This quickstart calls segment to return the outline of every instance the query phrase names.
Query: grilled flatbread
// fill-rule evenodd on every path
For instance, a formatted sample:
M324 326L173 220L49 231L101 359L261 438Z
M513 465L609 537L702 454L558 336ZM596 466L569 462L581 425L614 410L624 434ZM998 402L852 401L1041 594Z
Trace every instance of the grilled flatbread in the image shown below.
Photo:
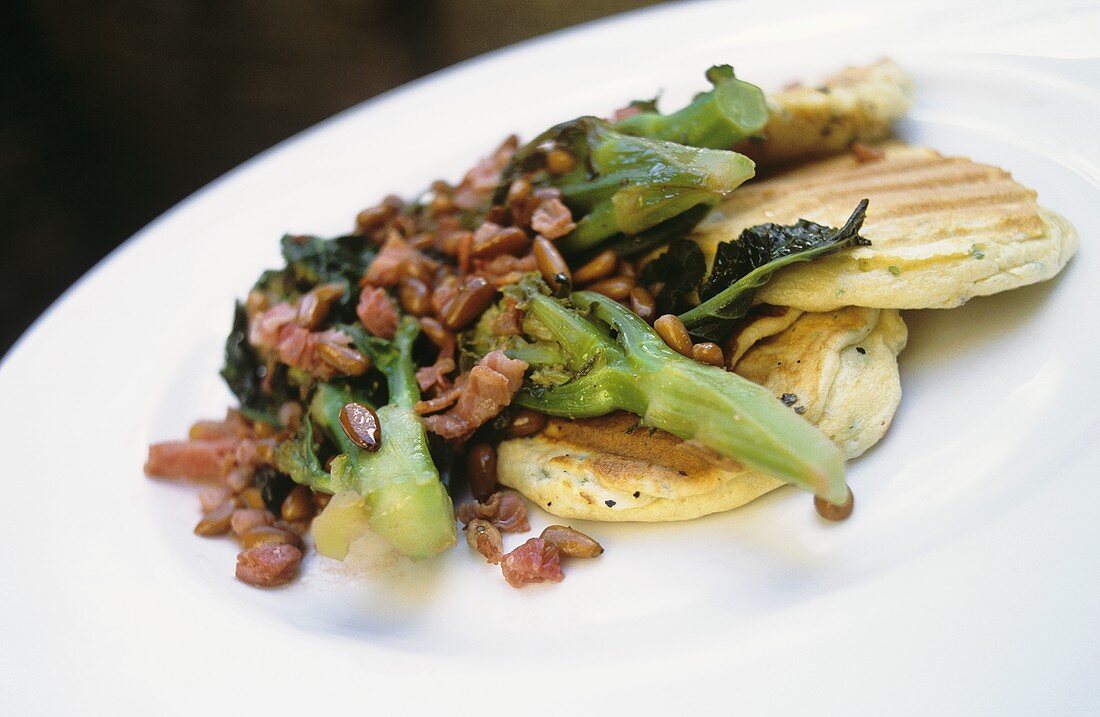
M1066 219L1037 205L1035 192L1017 183L1006 171L962 158L944 156L932 150L893 142L883 145L884 159L862 163L852 154L818 161L740 188L702 223L693 236L711 260L717 243L737 238L743 229L766 222L789 224L801 218L832 226L841 226L862 197L871 200L861 234L872 242L871 246L851 248L810 262L794 264L780 271L755 296L764 303L820 312L848 305L902 309L958 307L974 296L987 295L1049 279L1060 271L1076 250L1078 235Z
M911 78L892 61L886 59L870 65L848 68L828 78L820 85L812 87L799 85L767 94L769 119L762 133L763 139L749 140L736 148L754 159L761 168L794 160L843 152L854 142L872 142L889 137L892 123L903 116L912 104L913 84Z
M735 372L770 389L839 445L849 459L859 456L884 436L900 401L901 389L896 358L907 343L907 330L898 311L848 307L837 311L804 313L784 331L758 342L735 365Z
M506 441L499 446L499 482L517 490L549 512L563 517L612 521L660 521L683 520L738 507L783 484L779 480L751 470L700 445L640 426L637 416L621 413L595 419L571 421L554 418L538 436ZM835 440L849 458L860 454L883 436L901 397L896 356L905 345L906 329L897 311L857 308L848 308L824 314L790 312L796 317L784 327L776 319L787 320L787 312L765 312L744 326L735 339L747 348L736 364L737 372L766 386Z

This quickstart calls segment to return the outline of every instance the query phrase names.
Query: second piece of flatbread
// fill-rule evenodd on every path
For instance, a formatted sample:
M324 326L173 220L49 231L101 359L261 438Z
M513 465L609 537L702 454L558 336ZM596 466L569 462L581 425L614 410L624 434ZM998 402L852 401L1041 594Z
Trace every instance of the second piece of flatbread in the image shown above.
M546 429L534 437L505 441L499 446L498 475L501 483L517 490L549 512L563 517L612 521L660 521L683 520L738 507L783 484L780 480L751 470L700 445L640 426L637 416L621 413L596 419L576 420L552 419ZM790 405L830 436L850 458L858 455L884 435L901 396L896 357L906 343L906 329L897 311L850 307L825 314L770 312L746 323L737 336L746 349L737 364L737 372L770 388L778 399L786 393L797 397Z
M869 65L850 67L832 75L816 86L799 84L766 94L769 118L760 139L747 140L736 148L754 159L760 168L809 157L833 154L845 151L854 142L871 142L884 139L890 135L892 123L904 116L912 104L913 80L893 61L885 59Z

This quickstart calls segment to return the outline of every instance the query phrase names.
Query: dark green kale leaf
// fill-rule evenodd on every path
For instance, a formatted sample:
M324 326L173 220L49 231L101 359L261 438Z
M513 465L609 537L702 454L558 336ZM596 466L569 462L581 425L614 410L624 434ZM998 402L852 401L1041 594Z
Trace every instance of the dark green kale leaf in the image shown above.
M657 284L661 287L654 297L658 314L672 313L680 308L685 296L696 289L706 272L706 262L703 252L696 243L685 239L677 239L669 243L667 251L646 265L641 273L642 282L647 285Z
M699 289L703 303L679 316L692 336L702 340L721 341L726 337L734 321L742 317L751 305L755 290L767 282L776 270L793 263L811 260L849 246L865 246L871 243L859 235L865 216L869 200L863 199L842 228L836 229L802 219L792 225L764 224L745 229L736 242L724 242L718 246L711 274Z
M337 312L339 319L349 321L354 319L354 307L357 297L356 286L376 254L377 250L367 237L360 235L349 235L328 239L310 236L298 236L286 235L281 242L281 249L286 265L282 270L265 272L255 287L275 294L281 299L290 300L320 284L337 283L345 286L345 292L339 303Z
M279 406L292 398L292 390L287 381L286 367L280 364L274 368L275 375L267 379L268 367L248 341L248 322L244 305L238 302L235 308L233 326L225 342L224 364L220 373L230 389L238 399L242 413L251 418L278 425L277 414Z

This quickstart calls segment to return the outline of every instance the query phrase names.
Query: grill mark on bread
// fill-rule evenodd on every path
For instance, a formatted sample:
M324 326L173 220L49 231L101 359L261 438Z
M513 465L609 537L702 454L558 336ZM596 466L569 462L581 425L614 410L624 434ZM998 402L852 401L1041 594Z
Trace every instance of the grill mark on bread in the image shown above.
M813 162L740 188L696 230L694 237L710 258L718 242L737 238L744 228L768 222L787 224L803 219L839 227L859 201L866 197L871 201L862 233L872 245L849 248L810 263L800 263L782 269L757 294L757 300L812 311L828 311L849 305L889 308L946 308L959 305L976 296L986 295L1047 279L1057 273L1076 249L1076 231L1060 217L1038 207L1036 192L1016 182L1007 171L958 157L946 157L933 150L892 141L880 145L885 157L879 161L861 164L849 155Z

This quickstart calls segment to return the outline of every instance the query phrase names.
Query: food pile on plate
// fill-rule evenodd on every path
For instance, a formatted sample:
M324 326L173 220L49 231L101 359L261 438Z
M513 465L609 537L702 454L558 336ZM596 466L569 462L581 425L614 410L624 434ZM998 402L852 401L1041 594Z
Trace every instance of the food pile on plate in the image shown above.
M892 61L844 70L818 86L791 86L768 96L721 65L706 72L711 88L677 111L664 115L653 101L635 101L609 118L581 117L552 127L525 145L511 137L454 185L440 180L411 202L391 196L359 214L353 232L333 239L290 235L281 240L285 266L264 273L237 308L221 374L239 402L224 420L196 422L186 440L151 445L146 473L204 482L199 535L233 535L240 543L236 577L256 587L282 585L298 574L307 541L329 558L344 559L354 542L371 532L405 556L424 560L454 546L460 522L469 547L515 586L563 579L562 563L603 553L596 539L561 523L505 550L505 535L529 533L529 505L563 518L609 521L679 521L737 507L786 483L808 491L823 518L844 520L854 509L844 465L882 439L902 398L896 358L908 339L900 309L952 308L978 297L1049 279L1060 271L1077 248L1076 231L1003 170L892 140L891 127L911 106L912 82Z

